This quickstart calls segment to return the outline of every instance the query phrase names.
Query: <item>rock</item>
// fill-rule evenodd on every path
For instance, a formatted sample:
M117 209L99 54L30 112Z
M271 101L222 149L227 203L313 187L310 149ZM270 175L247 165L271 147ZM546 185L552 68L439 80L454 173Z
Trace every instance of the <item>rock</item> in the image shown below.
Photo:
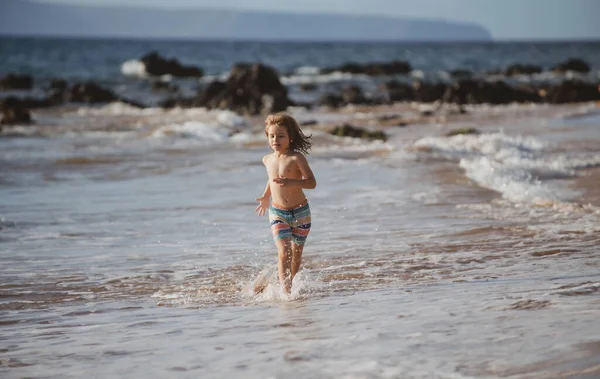
M446 90L447 86L441 83L432 84L424 82L420 80L413 82L413 86L414 100L418 102L426 103L430 103L442 99Z
M583 102L600 100L600 85L585 82L577 80L568 80L548 88L540 89L540 95L545 102L556 104L563 103Z
M355 127L351 125L347 124L340 125L342 126L337 126L328 133L337 136L343 137L362 138L372 140L379 140L386 141L387 137L385 133L381 131L370 131L366 129Z
M369 103L365 97L361 88L357 86L350 86L343 89L341 94L344 104L365 104Z
M66 89L67 89L68 85L67 81L63 79L57 78L51 80L49 88L51 90L55 90L62 91Z
M192 97L175 97L169 98L163 100L158 103L158 106L165 109L169 109L178 107L181 108L190 108L194 107L194 103L196 98Z
M170 59L168 60L162 57L155 51L153 51L140 58L140 61L144 63L145 69L147 73L154 76L171 75L177 77L202 77L204 73L202 69L197 67L181 65L177 59Z
M337 108L343 105L344 101L341 95L330 93L324 95L319 99L318 103L321 105L326 106L330 108Z
M315 91L318 87L316 83L302 83L304 84L300 84L299 89L303 92L308 92Z
M113 92L102 87L92 82L87 82L83 83L77 83L63 93L64 100L68 102L79 103L106 103L118 100L118 97Z
M456 78L469 78L473 76L473 72L469 70L465 69L454 69L456 70L451 70L449 73L451 77Z
M445 136L449 137L459 135L473 135L480 134L480 131L474 128L457 128L459 129L454 129L445 134Z
M524 75L528 75L537 74L542 72L542 68L541 66L526 64L514 64L507 67L504 71L504 75L509 76Z
M200 107L205 106L212 99L219 95L223 91L224 91L226 87L226 83L221 81L214 81L210 83L204 88L200 91L195 101L195 105Z
M147 105L144 104L134 100L122 97L118 97L117 101L139 109L143 109L147 108Z
M10 73L4 77L0 79L0 90L12 90L16 89L21 90L29 90L33 88L33 78L29 75L24 75L18 74Z
M29 109L46 108L59 105L63 103L62 94L59 92L53 92L48 96L44 98L38 98L30 97L20 98L21 103L25 108Z
M482 104L484 103L497 105L500 104L507 104L515 102L523 103L524 102L540 102L541 100L534 88L528 88L524 85L517 87L511 87L503 81L489 81L481 80L465 79L456 81L449 86L442 97L442 102L458 104L460 106L467 104Z
M207 102L207 107L212 108L229 109L238 112L253 115L264 113L270 113L284 111L289 106L293 104L288 97L287 88L280 82L278 73L273 68L260 64L250 64L238 63L233 66L229 77L223 88L219 92L216 87L210 90L218 93Z
M379 88L386 93L389 101L393 103L396 102L403 102L410 101L414 100L414 91L412 86L407 84L401 83L396 80L391 80L380 85Z
M363 74L373 76L404 74L408 74L412 69L411 65L407 62L401 61L391 61L393 62L375 63L370 63L363 65L357 63L351 62L338 67L328 68L323 69L322 72L326 74L334 72L341 72L355 74Z
M179 88L175 85L171 83L158 80L156 80L152 82L152 90L156 92L160 92L164 91L165 92L171 92L171 93L180 91L179 90Z
M383 126L400 126L400 127L408 125L408 121L404 120L402 116L398 114L394 114L396 115L385 115L377 118L377 124Z
M1 125L30 124L32 121L31 116L27 108L23 105L22 101L17 98L13 97L8 97L0 100L0 106L2 117L0 124Z
M583 73L588 73L590 70L590 66L584 61L580 59L572 58L555 66L552 70L558 73L564 73L568 71Z
M33 88L33 80L31 75L27 75L15 74L11 73L0 79L0 90L4 91L8 90L17 89L22 89L29 90Z

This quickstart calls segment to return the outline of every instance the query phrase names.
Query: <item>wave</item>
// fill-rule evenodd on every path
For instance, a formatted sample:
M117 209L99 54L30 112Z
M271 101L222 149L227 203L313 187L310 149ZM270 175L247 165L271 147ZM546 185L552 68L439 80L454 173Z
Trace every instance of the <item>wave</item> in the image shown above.
M532 137L508 136L502 133L477 135L462 135L451 137L426 137L415 142L414 146L418 151L427 152L438 158L453 160L458 160L460 166L465 172L466 176L481 186L499 192L507 200L514 202L551 202L563 200L573 195L571 191L557 186L552 180L567 178L576 175L576 170L600 166L600 153L553 153L549 144Z
M134 59L123 62L121 66L121 71L123 75L127 76L131 76L144 78L148 76L145 65L141 60Z

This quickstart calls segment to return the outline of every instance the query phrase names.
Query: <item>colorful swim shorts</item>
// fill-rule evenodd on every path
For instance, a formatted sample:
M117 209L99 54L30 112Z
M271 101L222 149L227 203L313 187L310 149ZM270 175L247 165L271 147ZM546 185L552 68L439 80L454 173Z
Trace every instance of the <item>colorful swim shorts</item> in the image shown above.
M311 226L311 213L307 200L305 202L293 208L286 208L277 204L272 204L269 208L269 219L274 240L281 238L290 238L291 236L293 242L298 245L303 245L309 233Z

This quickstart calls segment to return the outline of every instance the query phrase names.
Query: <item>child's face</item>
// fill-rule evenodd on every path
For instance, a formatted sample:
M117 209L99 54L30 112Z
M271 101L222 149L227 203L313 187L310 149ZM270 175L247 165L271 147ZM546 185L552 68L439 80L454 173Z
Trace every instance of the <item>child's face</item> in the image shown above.
M272 149L277 152L285 152L288 150L290 142L288 133L286 128L282 126L274 125L269 125L266 130L269 144Z

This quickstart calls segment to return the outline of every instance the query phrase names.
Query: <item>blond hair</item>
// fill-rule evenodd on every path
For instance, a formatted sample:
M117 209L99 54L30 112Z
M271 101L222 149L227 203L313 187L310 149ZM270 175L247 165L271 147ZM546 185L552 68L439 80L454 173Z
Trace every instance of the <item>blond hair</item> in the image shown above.
M284 112L268 115L265 121L265 133L267 133L267 128L274 125L277 126L286 127L290 140L289 151L300 152L307 154L312 145L309 139L313 136L311 135L305 136L296 120L288 114Z

